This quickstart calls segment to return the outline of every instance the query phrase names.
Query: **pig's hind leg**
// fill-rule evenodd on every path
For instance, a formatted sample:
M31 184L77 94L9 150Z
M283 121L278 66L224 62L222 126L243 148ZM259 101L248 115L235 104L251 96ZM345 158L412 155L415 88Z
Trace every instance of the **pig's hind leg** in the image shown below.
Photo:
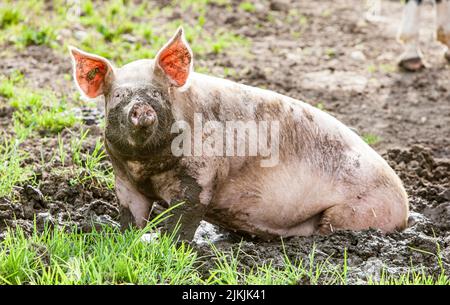
M287 236L310 236L316 233L319 227L321 219L322 214L320 213L311 217L297 225L287 230L287 232L282 235Z
M406 205L401 202L389 201L388 200L382 201L376 198L362 198L349 203L345 203L332 206L324 211L320 220L318 228L318 233L323 234L329 234L339 230L352 230L356 231L370 229L379 229L383 232L392 232L398 229L404 229L407 224L407 218L408 210Z

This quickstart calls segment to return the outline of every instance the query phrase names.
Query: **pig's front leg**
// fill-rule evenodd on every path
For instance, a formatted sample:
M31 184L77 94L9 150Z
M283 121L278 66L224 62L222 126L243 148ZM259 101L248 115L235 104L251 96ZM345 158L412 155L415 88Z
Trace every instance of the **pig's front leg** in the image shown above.
M124 206L121 203L119 207L120 227L122 231L124 231L128 228L136 226L136 223L134 217L129 208Z
M160 231L170 234L179 226L176 234L179 240L188 241L192 241L192 240L199 225L204 216L205 212L205 206L199 203L194 203L190 201L185 200L183 204L177 207L171 211L171 217L164 221ZM175 201L174 204L178 203L181 201Z
M120 223L123 230L135 224L137 227L142 228L146 225L149 215L152 203L142 194L137 190L138 189L126 180L126 179L116 176L115 184L116 193L120 203Z
M165 220L161 228L161 231L170 234L179 226L177 233L180 240L190 241L193 239L195 232L204 216L206 211L207 204L200 201L200 195L202 189L195 180L194 178L187 176L175 177L174 173L167 173L158 177L153 180L155 187L161 191L160 196L166 200L171 207L183 202L181 205L176 207L169 212L171 216ZM167 181L174 181L171 187L167 187Z

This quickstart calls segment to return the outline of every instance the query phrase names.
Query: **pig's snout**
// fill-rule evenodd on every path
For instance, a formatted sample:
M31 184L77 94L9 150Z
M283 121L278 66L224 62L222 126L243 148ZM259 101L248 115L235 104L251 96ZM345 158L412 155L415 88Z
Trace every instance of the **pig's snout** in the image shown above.
M148 104L146 103L141 102L134 104L130 110L128 117L129 117L129 122L130 122L132 126L139 128L143 128L151 126L156 120L156 113L154 109Z

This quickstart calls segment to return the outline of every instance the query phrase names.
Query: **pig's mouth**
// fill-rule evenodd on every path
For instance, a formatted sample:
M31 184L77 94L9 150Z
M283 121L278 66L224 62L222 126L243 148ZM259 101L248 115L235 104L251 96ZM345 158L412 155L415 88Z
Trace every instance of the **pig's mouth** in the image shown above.
M150 125L148 122L139 122L140 118L137 119L138 122L131 122L128 116L117 113L111 112L108 116L107 124L105 132L105 137L109 145L117 154L130 159L138 159L145 158L152 155L163 147L170 145L171 139L170 129L171 121L168 115L166 120L164 115L161 120L161 117L155 113Z
M151 127L141 128L134 130L130 130L129 124L120 124L120 127L114 129L110 128L106 128L105 135L107 142L114 152L129 159L142 158L148 155L158 147L158 138L157 125Z
M157 134L158 124L157 118L154 118L155 122L151 123L153 124L149 126L140 126L136 128L127 129L130 130L130 136L131 136L128 140L128 142L134 146L147 146L152 143L155 136ZM129 125L128 127L124 127L126 128L130 128Z
M105 132L108 139L114 145L127 143L129 148L133 149L150 145L155 141L158 133L158 120L159 119L155 118L153 123L148 125L140 126L135 126L131 123L125 120L119 123L119 128L107 128L106 132Z

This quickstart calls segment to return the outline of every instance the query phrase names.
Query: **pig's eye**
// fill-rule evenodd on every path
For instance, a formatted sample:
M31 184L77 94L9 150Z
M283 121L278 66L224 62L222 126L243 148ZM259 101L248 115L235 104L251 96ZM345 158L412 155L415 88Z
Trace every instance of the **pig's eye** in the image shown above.
M117 90L113 93L113 96L114 100L119 101L120 101L127 98L131 93L131 90L128 88L121 88Z

